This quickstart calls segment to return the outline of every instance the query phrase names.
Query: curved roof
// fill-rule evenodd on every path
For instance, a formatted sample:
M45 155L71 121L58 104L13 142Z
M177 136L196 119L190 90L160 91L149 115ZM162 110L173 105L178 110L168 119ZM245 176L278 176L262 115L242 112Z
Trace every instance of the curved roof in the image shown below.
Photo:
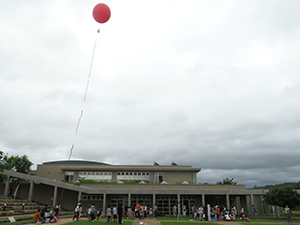
M110 164L99 162L92 161L80 160L69 160L71 161L66 160L62 160L60 161L56 161L44 162L43 165L65 165L69 164L70 165L110 165Z

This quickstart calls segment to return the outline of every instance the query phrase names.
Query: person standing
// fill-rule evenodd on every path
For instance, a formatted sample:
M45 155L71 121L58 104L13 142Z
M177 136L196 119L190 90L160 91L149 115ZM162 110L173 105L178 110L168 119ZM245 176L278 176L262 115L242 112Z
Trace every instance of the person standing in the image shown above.
M107 223L110 223L111 219L111 209L109 204L107 210L106 208L107 218Z
M118 204L117 210L118 214L118 220L119 224L122 224L122 219L124 208L122 201L121 199Z
M133 203L131 206L131 219L135 219L135 207Z
M152 219L153 217L153 212L151 207L149 207L149 219Z
M55 209L56 207L55 215L59 220L60 213L60 209L61 207L60 202L56 205Z
M78 204L75 209L74 211L74 215L72 220L74 220L76 217L78 222L79 219L79 216L82 211L82 207L81 204Z
M285 210L285 211L287 218L287 222L289 223L293 223L292 220L291 210L288 205L286 205Z
M177 215L177 206L175 204L173 207L173 216L176 217Z
M255 207L254 206L253 204L252 206L252 219L256 219L256 214L257 212Z
M183 205L182 208L182 215L184 219L186 216L186 205Z
M244 210L243 206L241 206L240 211L240 217L243 218L244 216Z
M146 220L147 216L148 208L146 204L144 207L144 217Z
M205 216L205 221L208 221L208 209L207 205L204 205L203 208L203 213Z
M154 206L154 217L157 217L157 207L155 203Z
M139 205L138 201L135 207L138 213L138 219L140 219L140 209L141 205Z
M113 212L113 222L116 223L117 223L117 217L118 215L117 210L117 206L115 205L112 210Z

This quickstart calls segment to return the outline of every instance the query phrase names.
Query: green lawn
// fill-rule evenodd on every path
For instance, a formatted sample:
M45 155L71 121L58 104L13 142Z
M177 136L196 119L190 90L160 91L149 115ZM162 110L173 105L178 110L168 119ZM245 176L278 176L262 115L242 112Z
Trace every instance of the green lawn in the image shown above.
M177 221L179 222L173 221L169 221L171 222L161 222L161 225L180 225L178 224L183 225L192 225L190 224L194 222L189 221ZM201 222L201 225L209 225L213 224L210 222L205 221Z
M277 225L280 223L266 222L257 222L259 223L255 223L255 225ZM242 223L245 225L249 225L249 223ZM250 219L250 223L254 222L252 221L254 220L251 221Z
M98 220L94 220L94 222L92 223L87 220L81 220L77 221L68 223L65 224L68 225L72 224L75 225L84 225L99 224L99 225L102 224L107 224L106 221L107 220L103 220L102 222ZM123 225L132 225L132 221L123 221ZM116 224L118 223L114 223L112 222L109 224Z

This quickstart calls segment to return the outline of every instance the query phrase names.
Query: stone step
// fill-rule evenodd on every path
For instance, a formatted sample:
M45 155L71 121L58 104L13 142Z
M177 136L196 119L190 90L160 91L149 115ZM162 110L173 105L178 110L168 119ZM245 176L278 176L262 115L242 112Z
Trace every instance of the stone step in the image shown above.
M22 206L23 204L24 203L25 205L26 206L37 205L39 204L35 202L23 202L25 201L21 202L8 202L0 200L0 206L3 206L5 204L8 206Z
M41 205L30 205L32 206L25 205L24 210L35 209L37 210L38 208L42 208L45 206ZM23 210L22 207L24 206L10 206L11 209L16 210Z

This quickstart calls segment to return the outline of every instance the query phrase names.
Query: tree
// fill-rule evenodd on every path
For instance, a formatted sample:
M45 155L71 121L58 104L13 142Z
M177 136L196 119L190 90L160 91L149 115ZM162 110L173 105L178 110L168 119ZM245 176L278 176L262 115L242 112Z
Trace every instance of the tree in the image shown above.
M1 172L6 169L9 169L9 167L6 162L7 158L8 160L8 155L1 150L0 151L0 172ZM6 180L6 176L1 174L0 175L0 182L4 182Z
M288 204L290 208L294 209L294 208L299 206L300 204L300 194L296 193L298 192L292 189L294 188L289 187L286 187L282 188L275 188L268 191L265 196L265 200L271 205L279 206L284 207Z
M300 181L296 183L294 187L294 189L300 189Z
M226 178L221 181L219 181L218 180L217 185L236 185L237 183L237 181L234 181L234 178Z
M12 156L8 157L8 154L0 150L0 172L2 172L4 170L11 170L22 173L26 173L27 174L30 170L30 168L33 164L27 157L26 155L20 156ZM4 182L6 180L6 176L1 174L0 175L0 182Z
M11 170L22 173L29 173L30 169L30 168L33 164L28 158L26 155L21 156L17 155L18 156L12 156L7 159L6 162L10 167L10 171Z

